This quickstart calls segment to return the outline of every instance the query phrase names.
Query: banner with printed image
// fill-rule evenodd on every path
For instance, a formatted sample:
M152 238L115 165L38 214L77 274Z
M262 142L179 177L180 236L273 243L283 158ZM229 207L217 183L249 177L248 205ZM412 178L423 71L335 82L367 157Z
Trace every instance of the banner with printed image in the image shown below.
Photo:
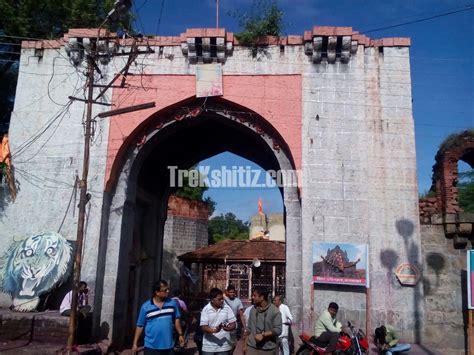
M362 244L338 243L328 242L313 242L313 283L319 283L364 286L369 288L369 279L368 274L369 270L368 263L368 244Z
M223 95L222 72L222 65L219 63L215 64L196 64L196 97L202 97L221 96Z

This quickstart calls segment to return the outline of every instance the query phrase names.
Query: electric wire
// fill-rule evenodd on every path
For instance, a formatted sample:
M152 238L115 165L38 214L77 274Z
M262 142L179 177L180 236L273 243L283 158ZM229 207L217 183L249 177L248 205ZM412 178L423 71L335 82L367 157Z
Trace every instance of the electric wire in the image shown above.
M158 35L159 33L161 21L164 7L165 1L166 0L162 0L161 5L161 6L158 19L157 24L156 32L154 32Z
M74 102L70 99L70 104L66 106L61 108L57 114L50 119L41 127L29 138L18 146L17 150L12 154L12 158L16 158L23 154L26 150L40 138L52 125L57 120L69 109L70 105Z
M457 10L450 10L446 12L444 12L431 16L414 20L401 23L393 25L385 26L377 28L366 30L361 31L362 34L370 33L384 30L399 27L408 25L422 22L438 18L454 14L462 12L469 11L474 9L474 5L472 4Z
M58 228L58 231L56 232L60 233L61 229L63 226L65 221L72 202L73 198L77 193L77 188L79 180L79 178L77 174L75 180L75 181L67 207L62 220Z
M45 146L52 138L58 129L61 124L61 123L68 113L70 117L70 113L66 110L59 120L56 126L51 132L50 136L46 139L36 152L27 159L20 162L21 163L25 163L30 161L36 157L42 150ZM16 156L18 157L18 153ZM69 108L68 106L67 109Z

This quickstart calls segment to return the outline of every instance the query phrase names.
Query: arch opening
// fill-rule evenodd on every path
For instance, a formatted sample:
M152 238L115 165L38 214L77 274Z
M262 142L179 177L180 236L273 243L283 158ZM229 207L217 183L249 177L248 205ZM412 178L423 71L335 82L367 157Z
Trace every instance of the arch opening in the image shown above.
M133 334L131 330L141 303L150 296L150 291L153 281L167 276L162 274L164 225L166 221L169 196L177 189L173 185L172 174L179 169L188 169L203 160L224 152L230 152L256 163L266 170L295 170L293 160L286 144L268 122L254 113L222 100L209 100L207 104L188 109L193 103L188 102L172 115L170 109L152 116L145 127L154 128L146 133L145 143L137 146L129 144L121 169L116 170L117 179L114 188L104 199L104 219L99 253L104 257L99 259L97 281L98 285L96 293L102 295L95 308L103 311L94 324L106 322L111 326L115 343L127 344L132 340L126 337ZM293 249L301 246L301 205L296 184L280 187L283 202L287 247L291 243ZM302 305L296 305L296 297L301 287L301 281L293 278L290 288L287 283L287 296L290 303L295 302L294 308L297 318ZM287 273L301 268L301 261L287 259ZM176 112L185 112L185 117L176 116ZM142 126L137 135L144 133Z

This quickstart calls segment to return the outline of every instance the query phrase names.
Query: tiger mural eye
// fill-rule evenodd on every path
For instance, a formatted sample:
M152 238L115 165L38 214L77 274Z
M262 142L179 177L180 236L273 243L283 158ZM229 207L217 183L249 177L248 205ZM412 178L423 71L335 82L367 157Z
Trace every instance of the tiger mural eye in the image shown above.
M72 249L71 244L63 237L59 234L54 232L47 232L42 234L32 235L25 239L18 241L14 241L6 253L0 259L0 290L11 295L13 301L12 309L16 311L26 312L35 310L39 302L39 296L66 280L70 266Z

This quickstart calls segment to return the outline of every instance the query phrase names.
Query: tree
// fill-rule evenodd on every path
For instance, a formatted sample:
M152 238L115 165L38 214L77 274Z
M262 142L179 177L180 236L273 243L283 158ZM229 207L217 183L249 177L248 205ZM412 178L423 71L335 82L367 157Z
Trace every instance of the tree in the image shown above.
M213 244L223 240L247 240L249 237L249 227L247 222L244 222L236 217L234 214L229 212L224 215L217 216L210 219L208 224L209 238L209 244Z
M459 205L465 212L474 213L474 170L462 173L459 173L459 182L457 186L459 195L458 194L458 199Z
M199 173L199 180L196 186L190 186L189 175L183 177L182 187L181 185L173 194L176 196L187 199L192 200L200 201L204 202L208 204L208 208L209 216L213 214L215 210L216 202L210 197L203 197L205 191L206 191L210 188L204 184L204 179L203 175ZM197 171L196 166L193 166L190 170Z
M251 47L252 54L255 55L259 49L259 41L266 36L280 36L283 30L283 13L278 6L276 0L254 0L252 8L249 14L243 13L234 13L230 15L238 19L239 25L244 29L236 35L236 36L241 44Z
M98 27L106 18L108 11L113 8L114 0L0 0L0 54L0 133L7 132L14 100L18 71L18 64L22 38L29 38L52 39L59 38L71 28ZM129 28L132 17L128 16L118 23L109 25L109 29L114 30L118 28Z

